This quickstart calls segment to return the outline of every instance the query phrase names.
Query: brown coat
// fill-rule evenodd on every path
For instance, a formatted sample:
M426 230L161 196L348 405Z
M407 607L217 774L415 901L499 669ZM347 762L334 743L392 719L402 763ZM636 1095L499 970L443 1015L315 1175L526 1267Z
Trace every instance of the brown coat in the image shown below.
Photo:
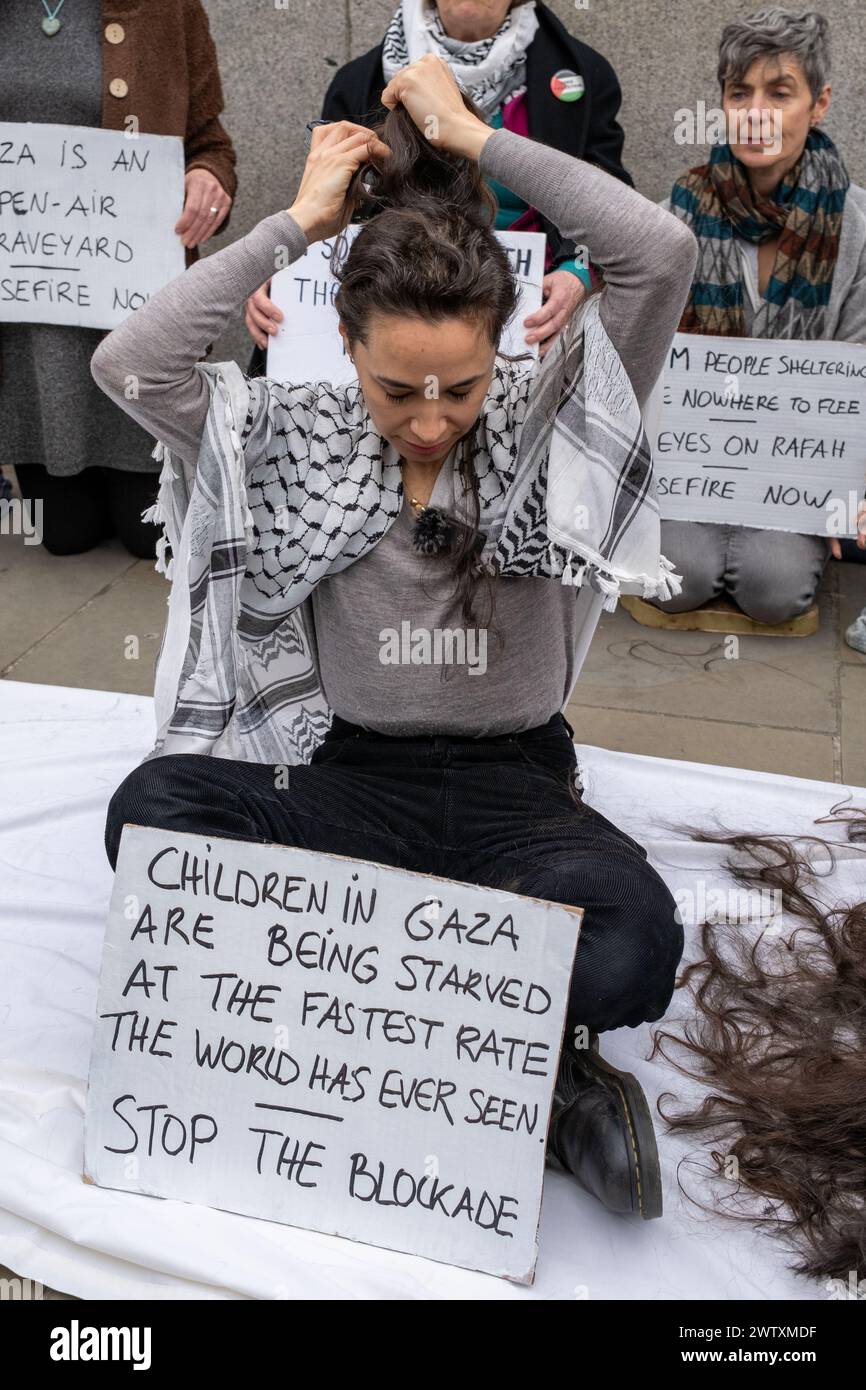
M141 134L177 135L184 139L187 171L200 166L210 171L233 199L236 192L235 154L232 143L219 119L224 103L215 47L201 0L102 0L103 34L102 79L102 127L122 131L129 116L136 116Z

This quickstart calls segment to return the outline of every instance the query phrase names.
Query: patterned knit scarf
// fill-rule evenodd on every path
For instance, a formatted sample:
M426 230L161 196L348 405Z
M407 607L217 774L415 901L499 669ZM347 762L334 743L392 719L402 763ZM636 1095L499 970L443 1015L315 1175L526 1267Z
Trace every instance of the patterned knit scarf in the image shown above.
M815 127L808 134L803 154L769 197L753 191L744 165L733 156L729 144L714 147L709 163L690 170L673 184L670 210L691 227L699 242L699 256L691 292L679 325L681 332L745 336L744 292L734 234L758 244L779 235L771 276L750 332L752 337L814 339L824 337L824 325L836 260L849 175L831 138Z
M525 88L526 52L539 27L533 0L511 9L496 34L476 42L464 42L451 38L444 30L434 0L403 0L390 22L383 44L382 65L386 81L390 81L399 70L428 53L436 53L447 61L456 80L486 116L494 115L507 99Z

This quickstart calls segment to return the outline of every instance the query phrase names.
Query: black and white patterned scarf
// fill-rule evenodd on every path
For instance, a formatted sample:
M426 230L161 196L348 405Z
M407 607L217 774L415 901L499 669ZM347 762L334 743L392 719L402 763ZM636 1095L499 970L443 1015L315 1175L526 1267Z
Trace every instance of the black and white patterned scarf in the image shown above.
M163 524L158 564L173 580L167 629L159 655L156 683L157 753L194 752L285 765L308 761L332 719L319 679L309 597L322 578L351 566L386 534L404 504L399 455L374 427L358 384L336 387L324 382L285 386L265 378L247 379L234 362L196 365L210 387L211 401L197 466L191 469L159 443L154 455L163 461L159 499L150 518ZM499 359L473 435L485 544L480 561L493 576L542 577L573 586L579 611L578 645L590 638L600 607L614 609L620 589L663 599L680 592L680 582L659 552L660 532L649 445L631 383L599 317L597 295L586 302L540 365Z
M382 61L384 79L389 82L397 72L428 53L437 54L447 61L456 80L485 116L491 116L510 98L526 87L526 51L539 28L533 0L511 9L495 35L473 42L465 42L451 38L445 31L433 0L403 0L392 19L384 39Z

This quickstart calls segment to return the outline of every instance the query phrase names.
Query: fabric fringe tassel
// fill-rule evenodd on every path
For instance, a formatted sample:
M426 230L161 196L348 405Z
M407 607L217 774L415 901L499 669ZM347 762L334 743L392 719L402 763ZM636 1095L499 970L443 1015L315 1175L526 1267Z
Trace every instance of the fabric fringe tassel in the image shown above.
M178 475L174 471L172 464L172 455L167 445L162 441L158 441L150 456L163 465L159 480L160 490L163 485L177 480Z
M247 550L251 550L255 539L254 520L247 498L246 483L246 465L244 452L228 388L221 383L224 392L225 404L225 421L237 468L236 476L238 493L238 501L243 521L244 533Z
M168 536L167 525L170 514L168 503L173 483L177 481L177 475L172 466L172 458L168 447L161 441L157 441L151 457L162 463L156 502L142 512L141 521L159 526L163 529L156 543L155 571L164 574L169 581L173 578L173 559L166 561L166 552L170 544Z
M607 574L603 573L596 569L593 573L592 584L603 596L603 602L602 606L604 611L612 612L616 609L620 594L620 581Z
M251 550L255 539L254 522L251 510L247 502L245 494L242 499L244 508L244 534L248 550Z
M573 550L567 550L564 566L559 560L556 543L551 542L548 546L548 562L551 575L560 578L562 584L580 588L589 577L592 587L603 596L603 610L610 612L615 611L620 597L622 581L609 572L589 563L579 563L581 556ZM643 575L640 580L643 598L664 601L679 594L682 589L682 579L675 571L672 563L662 554L659 558L659 574L655 580Z
M156 559L155 568L158 573L163 573L168 581L173 578L173 555L170 560L166 561L166 553L169 543L165 532L158 539L156 545Z
M254 519L248 501L246 485L246 465L245 456L229 390L219 378L218 387L222 387L225 401L225 421L236 467L235 478L238 505L243 522L244 536L248 554L255 540ZM240 581L234 585L234 620L232 624L231 646L235 668L235 684L239 684L240 673L250 667L251 658L240 637L238 626L240 610Z
M665 556L661 555L659 565L660 574L658 579L645 584L643 590L643 598L648 599L655 599L661 601L666 601L679 595L682 590L682 577L676 573L673 564Z
M582 587L587 573L587 565L582 562L582 558L570 549L566 555L566 559L561 578L561 583L576 588Z

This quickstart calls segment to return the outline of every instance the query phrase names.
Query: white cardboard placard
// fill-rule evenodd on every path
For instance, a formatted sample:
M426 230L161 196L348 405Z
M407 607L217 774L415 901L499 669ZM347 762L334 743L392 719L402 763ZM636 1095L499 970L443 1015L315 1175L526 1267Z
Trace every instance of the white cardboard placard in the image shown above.
M304 850L136 827L124 828L105 940L85 1115L85 1178L102 1186L192 1202L348 1237L525 1282L533 1278L548 1121L581 911L495 890Z
M267 376L291 384L323 380L340 386L358 380L338 330L338 316L332 302L338 287L329 267L334 242L329 240L311 244L304 256L273 275L270 296L285 315L277 333L268 340ZM545 234L503 231L495 233L505 247L521 288L517 308L502 336L501 351L511 354L530 353L537 358L537 344L526 345L523 320L541 306L546 240ZM345 231L350 246L361 226L353 224Z
M676 333L664 370L660 418L652 438L657 494L662 517L834 536L855 535L857 506L866 473L866 346L844 342L752 339Z
M0 321L50 323L112 329L185 268L184 247L174 230L184 199L184 151L180 137L146 135L46 123L0 123Z

